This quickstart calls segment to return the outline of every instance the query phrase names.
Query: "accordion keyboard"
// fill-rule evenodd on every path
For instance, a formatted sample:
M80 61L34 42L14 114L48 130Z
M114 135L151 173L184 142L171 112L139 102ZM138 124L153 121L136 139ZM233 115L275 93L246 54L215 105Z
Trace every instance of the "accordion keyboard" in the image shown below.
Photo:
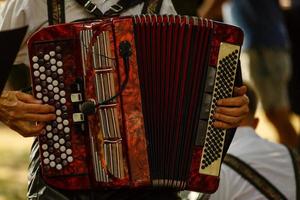
M220 99L231 97L233 90L237 67L238 63L238 59L240 47L238 46L225 43L221 43L218 60L218 64L215 73L215 81L213 91L211 96L210 94L211 103L207 128L204 146L199 172L205 174L217 176L219 175L221 160L223 152L224 144L226 133L226 129L218 129L213 126L214 119L213 118L216 106L216 102Z
M62 170L66 166L73 161L70 128L70 124L68 117L66 102L66 95L64 79L64 74L62 56L62 47L58 44L53 46L53 49L45 52L41 51L36 55L32 57L33 64L34 88L36 98L42 100L44 103L54 105L56 109L56 120L49 123L46 126L42 131L40 138L42 160L45 169L54 168L58 170Z

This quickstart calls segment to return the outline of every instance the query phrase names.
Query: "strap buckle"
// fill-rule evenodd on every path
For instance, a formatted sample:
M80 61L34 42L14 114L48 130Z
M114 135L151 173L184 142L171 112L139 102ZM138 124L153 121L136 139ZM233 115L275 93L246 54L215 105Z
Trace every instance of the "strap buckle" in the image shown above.
M117 4L112 5L110 9L115 12L117 13L123 10L123 6L122 6L117 3Z
M84 6L84 7L89 13L93 13L97 8L97 6L89 0L89 1L86 2Z

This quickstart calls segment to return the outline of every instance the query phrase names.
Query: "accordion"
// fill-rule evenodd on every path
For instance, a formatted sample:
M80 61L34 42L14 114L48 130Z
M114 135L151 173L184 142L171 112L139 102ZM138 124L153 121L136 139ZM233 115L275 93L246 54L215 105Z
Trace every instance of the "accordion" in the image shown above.
M220 166L234 134L234 129L218 129L213 126L213 115L217 100L233 96L233 88L241 78L239 67L240 50L243 40L243 33L239 28L210 20L195 17L181 16L174 16L140 15L142 16L116 17L77 23L71 23L46 27L33 34L28 43L34 97L56 108L56 120L48 122L39 137L40 155L42 175L47 184L56 188L67 190L93 189L140 188L148 187L169 188L176 190L188 190L211 193L218 189Z

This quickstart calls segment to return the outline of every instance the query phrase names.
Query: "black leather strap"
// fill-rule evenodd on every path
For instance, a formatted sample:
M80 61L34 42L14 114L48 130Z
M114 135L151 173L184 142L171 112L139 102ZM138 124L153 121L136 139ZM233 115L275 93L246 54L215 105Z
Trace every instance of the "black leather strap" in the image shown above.
M135 6L144 2L143 0L119 0L116 4L112 5L110 9L106 12L105 13L104 15L107 16L112 16L119 15L123 12Z
M119 0L116 4L112 5L108 11L104 13L102 13L100 9L94 3L89 0L76 0L80 5L84 7L86 11L92 14L97 18L100 18L106 16L114 16L119 15L130 8L134 7L134 6L144 2L143 0Z
M230 167L234 170L244 178L258 190L268 199L272 200L275 199L286 200L287 198L270 182L263 176L260 174L246 163L238 158L230 154L227 154L224 159L224 163Z
M65 4L64 0L47 0L48 14L48 19L49 25L59 24L61 23L65 23Z
M96 5L97 4L95 4L89 0L76 0L77 4L78 3L85 8L86 11L92 14L96 17L99 18L103 17L103 13L101 11Z
M296 150L288 148L291 158L293 162L295 176L296 186L296 199L299 200L300 198L300 156L299 154Z

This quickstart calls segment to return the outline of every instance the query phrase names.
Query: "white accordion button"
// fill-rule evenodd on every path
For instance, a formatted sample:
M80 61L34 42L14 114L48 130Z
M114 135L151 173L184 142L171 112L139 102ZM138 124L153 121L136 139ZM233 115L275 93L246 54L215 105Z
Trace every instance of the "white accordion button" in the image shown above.
M43 66L42 65L39 69L39 70L41 73L45 72L45 67Z
M44 164L47 165L51 162L50 161L48 158L45 158L43 161Z
M35 90L39 92L40 90L41 92L42 87L39 85L38 84L35 88Z
M61 145L65 144L65 141L62 137L59 141L59 142ZM60 149L62 152L61 148L62 150L62 147L66 148L63 146L62 145ZM65 149L64 150L65 152Z
M57 72L59 75L63 74L63 69L61 68L60 67L57 71Z
M49 157L49 152L45 151L44 153L43 151L43 157L47 157L45 158Z
M39 69L39 65L40 64L37 63L33 64L33 69L37 69L35 70Z
M62 165L61 164L57 164L56 167L57 170L61 170L62 169Z
M67 154L66 153L62 153L61 156L62 159L66 159L67 158Z
M63 112L59 109L56 110L56 115L60 116L62 113Z
M47 131L51 131L52 130L52 126L51 125L47 125L46 128Z
M71 156L70 155L67 159L67 160L69 163L73 162L73 157Z
M51 69L54 73L57 69L58 68L54 65L53 66L52 64Z
M34 70L34 75L35 77L39 77L40 76L40 72L36 70L35 72Z
M59 93L61 97L63 97L67 94L66 93L63 89L62 91L59 92L61 93Z
M53 90L53 85L48 85L48 87L46 87L50 90Z
M45 80L46 79L46 75L45 74L41 74L40 77L41 80Z
M50 133L47 133L47 138L51 139L53 136L52 132L48 132Z
M66 147L65 146L61 146L60 149L61 152L65 152L66 151ZM66 141L64 139L60 139L63 140L64 143Z
M58 67L62 67L63 66L63 62L62 61L58 61L57 64Z
M66 103L66 99L65 98L61 98L60 101L63 105L64 104Z
M46 81L49 83L52 83L52 79L53 81L52 77L47 77Z
M59 88L58 87L54 87L53 90L54 93L58 93L59 92Z
M56 64L56 59L52 58L51 58L50 62L52 65Z
M58 135L54 135L53 138L54 141L58 141L59 139Z
M38 61L38 57L37 56L33 56L32 59L33 62L37 62Z
M50 167L54 168L56 165L57 164L53 161L50 162Z
M65 127L64 130L65 133L69 133L70 132L70 128L69 127Z
M36 96L39 100L40 99L43 97L42 93L37 93Z
M43 99L44 102L48 102L49 100L50 99L46 96L44 96Z
M71 149L67 149L66 152L67 155L71 155L72 154L72 150Z
M48 145L47 144L43 144L42 147L43 150L47 150L48 149Z
M63 129L63 124L59 123L57 126L58 129L61 130Z
M58 81L57 80L53 80L52 85L54 86L58 86Z
M44 60L48 61L50 59L50 55L46 54L44 56Z
M55 56L55 51L50 51L49 54L52 58L53 57Z
M54 145L53 145L55 149L59 149L60 146L59 143L54 143Z
M54 97L55 100L59 100L60 98L61 97L57 94L55 94Z

